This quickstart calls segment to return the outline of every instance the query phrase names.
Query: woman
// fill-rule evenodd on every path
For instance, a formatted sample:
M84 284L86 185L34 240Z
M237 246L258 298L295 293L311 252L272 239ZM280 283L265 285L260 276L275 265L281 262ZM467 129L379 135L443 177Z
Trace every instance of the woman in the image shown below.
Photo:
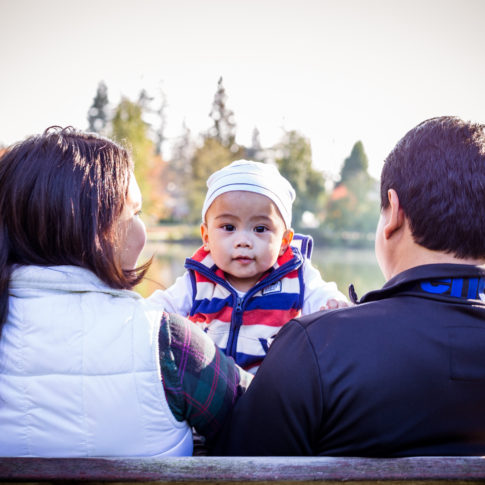
M0 160L0 427L0 456L139 456L188 455L192 453L192 427L210 438L216 433L233 402L249 383L248 377L223 355L205 335L182 318L171 318L130 290L143 278L148 266L134 267L146 240L145 227L140 219L141 195L132 170L132 163L126 150L106 138L73 130L53 127L10 148Z

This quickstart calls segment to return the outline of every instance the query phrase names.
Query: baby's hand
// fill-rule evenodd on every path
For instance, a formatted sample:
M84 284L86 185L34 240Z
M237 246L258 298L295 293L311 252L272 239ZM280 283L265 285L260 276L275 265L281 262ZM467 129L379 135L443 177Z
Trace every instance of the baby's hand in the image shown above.
M352 305L348 302L343 300L329 299L325 305L321 307L320 306L320 310L328 310L341 308L345 308L350 306Z

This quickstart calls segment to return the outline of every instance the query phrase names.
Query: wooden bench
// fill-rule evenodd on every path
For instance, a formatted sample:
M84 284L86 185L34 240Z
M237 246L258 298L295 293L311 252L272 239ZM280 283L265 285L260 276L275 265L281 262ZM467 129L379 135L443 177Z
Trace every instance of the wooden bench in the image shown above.
M54 483L119 482L128 483L153 482L161 484L177 483L192 484L221 484L227 482L231 484L246 483L320 484L334 484L341 483L362 485L369 483L390 485L399 483L431 485L445 484L485 483L485 457L418 457L383 459L369 458L309 457L182 457L153 459L47 458L0 458L0 482L5 483Z

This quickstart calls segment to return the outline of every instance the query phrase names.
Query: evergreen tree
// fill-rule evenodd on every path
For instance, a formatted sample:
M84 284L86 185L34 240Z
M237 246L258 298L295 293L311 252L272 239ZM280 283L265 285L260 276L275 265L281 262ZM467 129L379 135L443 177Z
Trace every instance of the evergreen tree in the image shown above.
M251 146L255 151L260 152L262 149L262 147L260 139L260 132L257 127L254 127L252 135L252 142Z
M234 114L227 106L227 95L223 83L223 79L221 76L218 81L217 90L215 94L211 110L209 115L212 119L214 124L209 133L210 137L215 138L221 145L234 151L238 148L235 142L235 127Z
M245 158L249 160L259 161L263 161L263 150L260 139L260 133L256 126L253 130L251 146L246 149L246 153Z
M296 198L293 207L293 224L297 229L301 227L303 213L308 211L316 215L321 211L325 192L325 180L322 173L314 169L312 163L312 155L310 142L303 136L296 131L290 131L285 133L282 141L277 147L278 156L276 162L281 174L289 180L296 192Z
M172 200L172 219L179 220L187 218L189 214L189 207L188 202L191 183L191 166L194 149L190 131L184 120L182 128L182 133L172 149L172 155L167 173L166 184L166 190L169 194Z
M363 143L359 141L354 144L350 156L345 159L340 173L341 177L341 183L344 183L358 174L361 173L367 174L368 166L368 159L364 149Z
M177 179L184 183L189 180L191 171L191 162L194 151L194 149L191 132L184 120L182 127L182 133L174 145L172 151L171 164L175 173L177 174Z
M166 114L167 102L165 93L161 89L161 103L158 109L153 107L154 97L149 94L147 90L142 89L139 94L138 102L137 103L142 110L144 120L148 127L148 133L154 144L155 154L162 156L162 146L165 140L166 118Z
M154 134L153 124L156 120L158 116L155 110L152 105L155 98L149 94L148 91L143 88L139 93L138 99L136 104L140 107L141 111L141 115L142 119L146 125L147 129L147 135L153 142L156 137Z
M190 181L187 185L187 198L189 209L188 219L192 222L200 222L201 211L207 188L206 184L207 180L212 173L235 160L243 158L245 151L243 147L239 147L235 141L235 125L233 112L227 108L227 97L221 76L218 82L218 87L215 95L210 115L215 124L203 138L202 145L197 148L191 158L190 169Z
M165 133L167 124L166 113L167 106L168 106L166 94L163 90L160 90L161 96L161 101L160 106L156 113L158 117L158 125L155 131L155 148L157 154L162 155L163 145L166 140Z
M153 102L154 98L151 96L149 94L145 89L142 89L139 94L137 105L139 106L142 111L143 114L151 113L153 111L151 107L151 103Z
M379 205L378 182L367 173L368 161L362 142L358 141L354 144L350 156L345 159L341 172L341 179L329 199L327 210L326 226L339 233L351 232L358 233L373 233L376 227L379 211Z
M106 85L102 80L98 85L95 97L91 106L89 109L87 118L89 123L88 130L95 133L105 134L108 121L109 121L108 110L109 101L108 96L108 90Z

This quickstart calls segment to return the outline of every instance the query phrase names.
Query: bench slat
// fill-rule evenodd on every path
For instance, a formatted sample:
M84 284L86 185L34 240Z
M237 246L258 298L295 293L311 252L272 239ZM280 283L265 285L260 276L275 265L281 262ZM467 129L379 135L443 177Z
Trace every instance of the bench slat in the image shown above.
M327 457L179 457L181 458L137 459L65 458L0 458L0 481L59 481L74 480L83 481L182 482L317 482L357 481L362 482L389 481L397 482L422 481L436 482L459 481L485 482L485 457L416 457L385 459L363 458Z

